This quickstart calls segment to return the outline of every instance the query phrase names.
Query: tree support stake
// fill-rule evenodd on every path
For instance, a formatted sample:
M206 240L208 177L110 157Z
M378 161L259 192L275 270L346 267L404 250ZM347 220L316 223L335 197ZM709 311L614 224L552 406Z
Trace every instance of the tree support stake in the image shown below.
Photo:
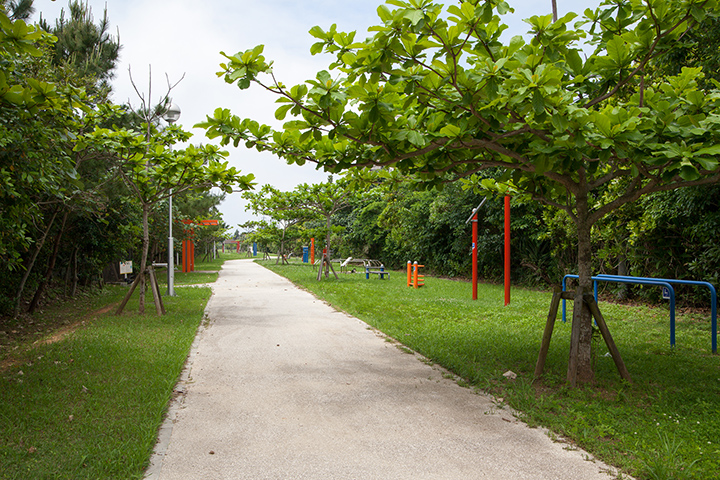
M585 294L582 289L578 289L577 293L563 292L560 286L555 286L548 316L535 369L534 376L536 380L542 376L559 307L561 300L572 300L576 302L583 302L588 306L606 344L621 377L631 383L631 377L622 359L619 351L612 337L606 322L592 294ZM572 386L575 386L576 360L572 347L573 343L571 338L571 348L568 372L568 380ZM573 325L571 335L579 335L578 329Z

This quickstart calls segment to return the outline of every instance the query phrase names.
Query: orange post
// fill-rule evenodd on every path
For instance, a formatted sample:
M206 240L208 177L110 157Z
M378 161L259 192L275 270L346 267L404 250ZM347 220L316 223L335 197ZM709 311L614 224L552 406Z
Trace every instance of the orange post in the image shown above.
M410 261L408 261L407 264L407 285L409 288L412 284L412 265Z
M315 242L314 238L311 238L310 258L310 262L312 266L313 265L315 264Z
M414 288L419 288L420 286L424 286L424 275L420 275L419 272L419 268L424 267L424 265L419 265L416 260L413 265L414 274L413 283Z

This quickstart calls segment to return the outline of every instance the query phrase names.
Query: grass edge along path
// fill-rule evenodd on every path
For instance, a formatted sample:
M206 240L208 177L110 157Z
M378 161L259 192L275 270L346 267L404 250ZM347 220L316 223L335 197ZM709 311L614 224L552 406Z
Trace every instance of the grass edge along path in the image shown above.
M68 314L75 327L53 342L40 341L18 350L17 359L0 372L0 479L139 479L143 477L172 397L174 387L182 371L211 293L210 288L184 287L176 291L177 297L163 297L168 313L160 318L152 312L142 316L137 315L137 295L133 297L125 314L116 317L106 306L117 304L124 295L126 287L106 287L96 296L83 300L92 303L94 315ZM78 313L85 307L78 304Z
M638 479L699 479L720 478L720 357L710 354L709 314L677 315L677 347L670 349L667 307L625 306L601 302L600 306L633 379L632 385L620 378L603 342L598 335L595 361L596 385L570 390L565 384L571 324L557 320L543 379L533 384L532 378L551 298L551 293L513 288L511 305L503 307L503 286L483 284L479 286L479 299L472 302L470 283L426 277L426 286L419 289L407 288L405 272L392 272L389 279L381 280L374 275L367 281L363 273L316 281L316 270L307 265L280 266L268 261L258 263L285 277L334 307L358 318L460 377L459 384L490 393L516 410L520 418L532 426L542 426ZM519 376L514 382L502 376L508 369ZM573 306L568 301L569 319Z

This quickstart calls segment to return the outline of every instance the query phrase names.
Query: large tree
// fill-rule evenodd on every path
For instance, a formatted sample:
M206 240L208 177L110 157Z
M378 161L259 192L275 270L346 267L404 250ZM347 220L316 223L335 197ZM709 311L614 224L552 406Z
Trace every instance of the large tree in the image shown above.
M651 62L718 7L716 0L611 0L594 11L587 10L582 21L572 26L573 13L552 22L551 15L529 18L530 41L517 36L504 43L500 35L506 27L499 17L511 10L507 2L495 0L466 0L446 7L427 0L390 0L378 9L381 23L370 29L374 36L361 41L352 33L315 27L309 32L319 40L312 48L312 53L328 52L336 57L330 68L305 84L288 88L273 76L271 64L264 59L261 46L228 57L222 66L225 80L242 88L255 84L279 95L276 117L295 116L279 132L250 120L242 120L221 109L204 123L209 135L275 153L293 163L313 162L333 172L353 167L395 168L434 184L451 175L472 180L474 173L497 166L508 172L502 180L539 201L566 211L577 229L579 294L591 288L591 228L601 217L647 193L719 182L720 92L699 89L697 79L703 76L701 69L685 69L677 76L665 76L649 68ZM574 312L571 360L567 381L592 382L591 351L592 318L583 301Z
M114 168L142 209L142 251L139 270L140 294L139 312L144 313L145 276L149 249L149 217L152 208L175 194L180 194L192 190L205 191L218 187L223 193L231 193L235 187L242 191L252 187L253 174L241 175L239 171L222 159L228 154L212 145L188 146L183 149L170 149L176 142L189 140L191 134L174 125L161 130L152 125L143 125L143 134L133 130L113 130L99 128L85 136L85 141L77 149L91 149L100 148L98 155L107 155L114 160ZM117 312L122 312L132 290L126 297Z

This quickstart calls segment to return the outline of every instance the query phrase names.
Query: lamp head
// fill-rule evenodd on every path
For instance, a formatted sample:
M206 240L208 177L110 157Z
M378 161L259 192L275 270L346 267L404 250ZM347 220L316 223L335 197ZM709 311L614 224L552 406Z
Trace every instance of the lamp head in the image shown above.
M173 124L179 119L181 112L180 108L174 103L170 102L164 114L163 115L163 119L170 124Z

